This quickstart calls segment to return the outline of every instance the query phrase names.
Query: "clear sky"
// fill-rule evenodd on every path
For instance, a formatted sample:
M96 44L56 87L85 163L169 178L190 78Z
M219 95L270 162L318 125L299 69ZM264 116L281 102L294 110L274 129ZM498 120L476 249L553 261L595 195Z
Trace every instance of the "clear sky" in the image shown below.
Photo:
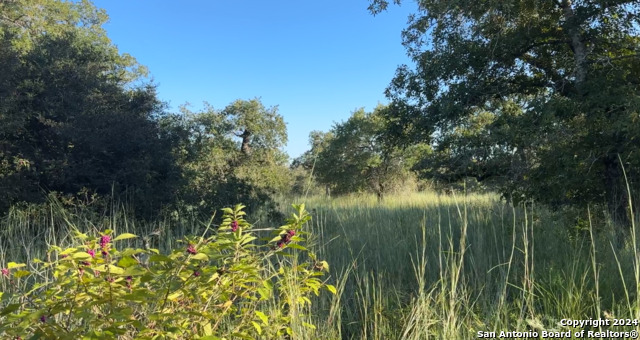
M177 111L178 106L187 102L193 105L192 110L200 109L205 100L219 110L235 100L260 97L266 107L278 105L279 112L287 123L289 140L285 150L293 159L308 149L308 135L311 130L328 131L333 124L347 119L359 106L371 111L378 103L387 103L383 93L392 78L398 65L410 62L401 43L401 30L406 27L408 15L416 8L413 2L405 1L401 7L391 5L388 11L374 17L367 10L368 0L295 1L291 0L93 0L95 5L106 10L111 19L105 27L111 39L121 52L130 54L149 69L151 76L158 87L159 97L170 104L172 111Z

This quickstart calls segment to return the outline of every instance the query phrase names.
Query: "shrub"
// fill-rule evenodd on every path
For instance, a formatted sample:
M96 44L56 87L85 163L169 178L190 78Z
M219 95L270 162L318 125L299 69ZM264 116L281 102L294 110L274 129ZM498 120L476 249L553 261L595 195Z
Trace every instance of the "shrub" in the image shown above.
M214 234L207 236L211 223L202 236L185 238L183 247L162 255L157 249L117 248L123 241L138 237L128 233L114 235L110 229L94 237L76 231L76 246L65 249L55 246L50 247L48 261L34 260L27 272L25 264L10 263L0 273L7 289L1 293L0 318L0 337L12 339L42 338L49 339L207 339L296 337L293 322L314 330L313 324L301 321L301 313L310 307L312 294L318 295L323 288L335 293L335 288L318 279L328 268L326 261L316 261L315 256L303 246L307 234L302 227L311 219L302 205L294 205L296 211L284 226L271 231L273 236L260 241L244 217L243 204L232 208L225 208L222 222Z

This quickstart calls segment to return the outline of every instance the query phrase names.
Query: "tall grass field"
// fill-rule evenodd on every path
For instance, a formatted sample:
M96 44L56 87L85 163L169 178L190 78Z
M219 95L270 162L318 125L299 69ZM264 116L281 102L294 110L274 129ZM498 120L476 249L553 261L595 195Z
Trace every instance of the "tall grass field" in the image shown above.
M310 234L310 248L330 265L329 276L322 279L337 287L337 294L319 294L305 317L316 329L303 329L293 338L308 339L390 339L563 338L632 338L640 328L636 321L640 318L640 257L634 224L623 230L609 222L596 211L579 212L575 218L531 204L513 208L494 195L457 193L446 195L427 192L388 197L379 203L374 196L279 198L282 213L290 214L291 203L305 203L313 219L304 227ZM196 217L171 215L154 222L137 221L129 217L127 209L114 207L115 214L101 215L81 209L65 209L55 202L42 206L12 210L0 223L0 264L4 269L9 261L29 263L32 258L47 258L47 248L53 245L64 247L71 243L71 228L95 234L106 229L149 236L137 240L162 250L176 247L177 241L187 235L200 234L206 222ZM279 222L250 216L246 219L258 228L277 226ZM587 320L587 325L573 326L573 320ZM7 291L9 282L1 280L0 290Z

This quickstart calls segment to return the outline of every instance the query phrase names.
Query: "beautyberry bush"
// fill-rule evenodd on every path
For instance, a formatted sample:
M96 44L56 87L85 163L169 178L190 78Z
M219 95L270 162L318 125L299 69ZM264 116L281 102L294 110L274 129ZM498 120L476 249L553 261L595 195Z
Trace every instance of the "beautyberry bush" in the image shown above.
M308 233L302 227L311 219L302 205L294 205L296 211L285 225L272 231L272 237L260 240L244 217L243 205L223 209L223 223L208 237L209 227L204 235L185 238L183 246L165 255L156 249L118 248L121 241L138 237L128 233L116 235L108 229L95 238L77 231L75 246L64 249L54 246L49 249L49 261L34 260L28 271L25 264L10 263L1 270L0 280L9 280L8 290L0 293L0 339L220 339L295 338L295 327L291 326L312 303L311 297L326 289L335 294L335 287L319 279L329 269L326 261L319 261L304 246ZM315 329L314 324L302 322L302 328Z

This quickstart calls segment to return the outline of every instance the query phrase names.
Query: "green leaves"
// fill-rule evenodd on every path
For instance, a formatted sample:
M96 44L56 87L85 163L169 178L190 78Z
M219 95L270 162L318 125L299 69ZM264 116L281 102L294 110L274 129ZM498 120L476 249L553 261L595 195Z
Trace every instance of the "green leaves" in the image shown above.
M86 252L76 252L72 254L71 258L77 260L84 260L92 258L92 256Z
M259 311L255 311L255 313L265 326L268 326L269 324L269 320L267 316L263 312Z
M241 201L255 209L261 206L271 208L272 202L270 197L273 192L287 192L290 187L285 174L289 172L286 155L278 147L286 142L286 127L282 118L277 112L277 108L265 108L259 99L235 101L222 110L218 110L207 104L204 109L198 112L192 112L186 107L181 107L181 114L168 117L164 120L167 126L167 133L173 136L179 136L178 147L179 162L186 182L180 191L185 203L195 209L208 213L213 209L230 201ZM239 209L229 208L228 213Z
M223 209L223 226L214 237L187 237L182 244L187 245L163 255L156 250L128 249L118 250L116 241L135 238L134 234L121 234L105 243L104 238L78 234L75 247L64 249L53 246L52 250L60 260L33 262L37 272L44 268L52 267L55 273L44 285L39 283L15 294L0 293L0 338L45 336L68 338L92 338L109 339L119 336L131 338L148 339L155 337L200 339L261 338L276 338L283 333L294 334L291 327L292 313L287 304L311 305L310 295L318 295L322 287L335 293L335 288L320 281L316 258L303 247L304 226L310 219L303 205L294 205L296 211L286 224L276 231L280 235L291 235L295 229L295 236L287 236L290 256L284 257L284 252L274 252L271 244L261 244L251 231L251 225L244 219L243 205ZM8 268L11 279L31 279L37 282L42 277L20 269L26 265L10 262ZM101 248L109 253L93 255L89 253ZM236 221L239 229L232 231L230 225ZM273 269L273 260L280 264L278 270ZM316 329L313 324L303 324L310 329ZM297 291L296 296L288 296L290 291ZM149 258L145 264L137 258ZM273 306L280 306L281 310L274 311ZM66 322L63 328L58 321ZM112 234L107 230L101 235ZM226 324L221 328L220 320Z
M97 265L92 269L95 271L107 273L117 275L122 275L126 272L123 268L113 265Z
M14 269L21 268L26 266L26 264L20 264L13 262L9 262L7 266L8 269Z
M0 186L10 188L0 198L0 212L4 212L10 203L42 201L44 197L39 187L55 188L55 195L64 205L76 205L83 202L100 210L106 202L100 199L107 195L124 193L124 188L129 188L137 211L147 213L171 199L180 174L173 163L172 146L164 137L156 120L163 113L153 85L145 84L142 67L129 55L121 54L108 38L102 26L109 18L89 1L17 0L0 4L0 74L7 76L0 86L2 107L0 129Z
M389 123L384 134L404 145L423 143L436 147L436 153L422 159L418 168L424 177L449 183L472 177L501 191L511 200L532 199L553 206L599 204L606 200L611 215L624 218L627 201L619 192L626 192L625 182L619 169L623 166L630 171L628 178L638 178L640 165L637 143L640 133L634 119L640 107L637 80L640 75L640 60L635 47L640 37L637 25L640 15L638 1L562 1L506 0L473 2L449 1L424 1L403 32L403 44L415 64L399 67L385 94L392 102L383 115ZM383 10L389 1L371 0L371 10Z
M320 183L330 186L338 193L344 193L365 191L374 192L380 200L387 193L397 188L411 176L410 170L412 165L408 161L408 155L402 149L392 146L386 138L385 132L390 128L390 122L385 118L385 114L390 108L386 106L378 106L371 112L365 112L363 108L353 112L352 116L346 121L335 125L331 131L316 143L317 157L314 161Z
M208 261L209 259L209 258L206 254L202 253L197 253L199 254L192 255L190 258L194 260Z
M136 238L137 236L133 234L129 233L123 233L114 238L113 241L118 241L127 239Z

